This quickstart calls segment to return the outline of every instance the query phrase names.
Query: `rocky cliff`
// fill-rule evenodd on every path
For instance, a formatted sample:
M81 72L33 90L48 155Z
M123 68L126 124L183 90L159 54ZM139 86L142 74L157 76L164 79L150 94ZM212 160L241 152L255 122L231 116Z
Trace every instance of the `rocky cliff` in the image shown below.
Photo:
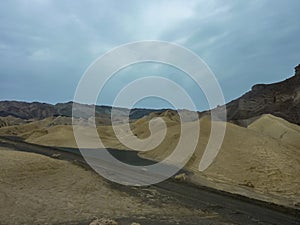
M271 114L284 119L290 122L300 125L300 63L295 69L295 75L290 78L280 82L271 84L260 84L254 85L250 91L239 98L231 102L226 105L227 111L227 117L228 121L232 121L243 124L245 121L263 114Z

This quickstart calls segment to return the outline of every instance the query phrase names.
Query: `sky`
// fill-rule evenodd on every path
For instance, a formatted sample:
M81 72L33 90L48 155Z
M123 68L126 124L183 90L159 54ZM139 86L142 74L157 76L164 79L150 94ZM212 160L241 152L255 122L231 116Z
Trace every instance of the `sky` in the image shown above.
M286 79L294 74L294 67L300 63L300 1L296 0L252 0L248 1L232 0L191 0L187 1L141 0L132 1L110 0L103 1L99 0L76 1L68 0L37 0L27 1L2 0L0 14L0 100L40 101L50 103L67 102L72 100L78 83L86 70L98 57L118 46L131 42L147 40L163 40L180 45L196 53L212 70L221 86L226 102L235 99L251 89L252 85L259 83L270 83ZM199 110L207 109L208 105L202 92L183 72L166 65L158 66L145 63L131 66L117 73L107 86L102 97L98 99L99 104L111 105L117 92L131 81L149 74L153 74L169 78L187 90ZM170 104L156 98L140 101L136 106L152 108L169 107Z

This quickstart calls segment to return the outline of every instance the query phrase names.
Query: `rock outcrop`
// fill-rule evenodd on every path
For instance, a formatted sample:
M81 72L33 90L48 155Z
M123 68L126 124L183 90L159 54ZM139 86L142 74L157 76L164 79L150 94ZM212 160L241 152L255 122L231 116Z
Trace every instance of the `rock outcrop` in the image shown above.
M300 125L300 63L295 69L295 75L290 78L280 82L271 84L260 84L254 85L250 91L239 98L231 102L226 105L227 111L227 120L232 121L238 124L243 124L246 120L250 120L255 117L259 116L263 114L271 114L275 116L280 117L292 123Z
M299 65L295 67L295 76L300 76L300 64L297 64Z

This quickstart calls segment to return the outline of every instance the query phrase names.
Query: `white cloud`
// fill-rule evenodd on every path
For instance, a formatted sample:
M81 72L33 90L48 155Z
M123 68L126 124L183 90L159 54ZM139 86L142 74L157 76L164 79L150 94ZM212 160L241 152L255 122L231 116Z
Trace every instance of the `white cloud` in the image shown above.
M30 56L31 59L38 60L49 60L53 59L54 56L53 55L49 49L47 48L43 49L39 49L33 52Z

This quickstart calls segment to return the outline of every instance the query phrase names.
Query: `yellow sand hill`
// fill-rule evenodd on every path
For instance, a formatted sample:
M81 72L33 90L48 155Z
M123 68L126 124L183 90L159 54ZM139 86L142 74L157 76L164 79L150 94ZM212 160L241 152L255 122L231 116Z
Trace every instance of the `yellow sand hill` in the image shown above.
M21 224L29 224L33 225L44 224L82 224L82 221L90 221L96 216L101 216L105 218L112 218L132 217L137 215L148 217L154 215L158 217L177 214L188 217L195 215L206 217L212 215L196 209L192 210L189 208L170 203L164 203L165 208L162 210L156 206L161 198L155 191L150 195L155 204L146 204L141 199L125 193L113 188L97 174L86 170L69 162L54 159L33 153L17 152L0 146L0 224L10 225ZM148 196L151 192L146 192Z
M247 128L241 127L231 123L226 123L227 128L224 140L220 151L212 165L205 172L198 172L199 163L209 138L211 127L211 119L207 116L200 119L200 132L199 141L194 153L187 165L188 170L195 172L191 178L193 182L199 182L205 185L210 185L227 191L236 192L247 195L243 190L259 193L268 194L289 199L295 202L300 202L300 153L299 149L300 131L299 127L284 120L270 115L264 115L255 121ZM29 142L44 145L70 147L76 147L76 145L71 125L49 125L53 119L49 118L45 120L17 126L5 127L0 129L0 134L16 134L23 137ZM167 157L174 149L178 142L180 135L180 126L178 118L174 115L170 113L166 113L159 116L166 121L167 131L166 136L159 146L150 151L139 153L141 157L147 158L159 161ZM126 150L129 149L117 140L111 126L97 126L98 132L106 147ZM131 124L131 131L139 138L146 138L150 136L149 125L149 120L157 115L151 115L140 119ZM163 134L162 125L158 120L154 120L151 125L153 137L161 138ZM187 129L187 132L193 133L197 125L196 121L192 122L185 122L184 125ZM89 137L89 128L83 132L87 139L87 146L94 141ZM118 125L119 129L122 130L121 134L126 138L128 131L124 125ZM146 148L152 144L151 141L146 145L138 147ZM185 148L190 148L189 143L186 143ZM216 122L220 125L225 122ZM84 126L79 129L86 129Z
M221 183L234 185L238 187L246 187L258 193L268 193L279 197L283 196L296 202L300 202L300 162L300 154L298 142L300 139L300 132L297 132L298 127L279 118L272 117L272 120L277 123L277 132L286 134L285 140L270 136L270 133L263 133L251 128L245 128L229 123L226 124L227 128L223 144L217 157L211 166L203 173L198 171L199 163L207 143L211 127L211 122L208 117L200 118L200 124L201 130L198 144L192 158L186 166L195 173L193 180L198 181L204 178L214 182L217 181ZM176 125L169 128L169 136L157 149L139 154L143 157L157 160L161 160L170 154L177 144L179 125ZM268 124L270 116L262 116L255 124ZM238 190L231 187L227 188L219 184L219 188L242 194L243 190ZM191 122L189 125L191 132L195 127L195 123ZM293 132L290 131L293 126ZM207 184L204 180L203 184ZM186 148L190 147L187 144ZM288 203L293 204L293 202Z
M248 128L262 133L263 134L269 136L286 144L291 145L299 149L300 149L300 137L299 139L300 128L298 125L290 123L287 121L281 118L279 118L269 114L267 114L262 116L249 125Z

